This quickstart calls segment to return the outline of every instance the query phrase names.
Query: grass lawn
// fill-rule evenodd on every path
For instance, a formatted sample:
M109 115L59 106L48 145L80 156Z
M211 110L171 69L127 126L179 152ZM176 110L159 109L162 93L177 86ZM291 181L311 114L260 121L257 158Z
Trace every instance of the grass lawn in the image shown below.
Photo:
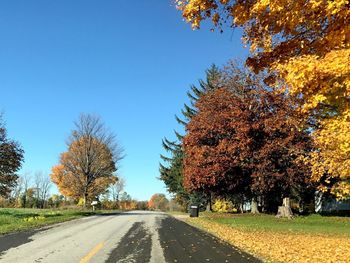
M241 249L251 253L267 262L350 262L350 217L333 217L313 215L291 219L278 219L271 215L230 214L210 213L205 212L200 214L200 218L185 218L186 222L200 228L213 234Z
M91 211L69 210L63 210L41 209L24 209L4 208L0 208L0 234L3 234L23 230L35 228L47 225L61 222L97 214L107 213L112 211L97 211L93 212Z
M225 224L232 227L243 229L247 231L266 231L290 233L307 233L314 234L341 235L350 236L350 217L334 217L317 215L303 216L297 217L291 220L289 219L279 219L272 215L261 214L257 215L244 214L240 215L239 214L235 215L202 213L201 216L203 216L207 219L221 224Z

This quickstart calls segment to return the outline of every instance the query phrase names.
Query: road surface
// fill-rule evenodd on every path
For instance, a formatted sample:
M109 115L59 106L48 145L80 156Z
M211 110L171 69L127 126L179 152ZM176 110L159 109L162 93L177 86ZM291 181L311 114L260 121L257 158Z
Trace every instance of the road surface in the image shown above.
M79 263L112 262L128 263L149 262L153 263L174 262L213 262L217 263L226 262L246 263L261 262L255 258L234 248L212 236L194 228L181 221L162 213L152 212L136 211L111 215L103 215L84 218L63 223L42 229L0 236L0 262L21 262L41 262L68 263L75 262Z

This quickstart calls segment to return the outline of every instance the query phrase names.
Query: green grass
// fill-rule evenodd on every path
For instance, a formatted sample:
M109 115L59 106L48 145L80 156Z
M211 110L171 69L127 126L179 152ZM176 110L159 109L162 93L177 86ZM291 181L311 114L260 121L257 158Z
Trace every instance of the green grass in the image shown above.
M203 213L201 213L201 216L208 220L223 224L226 224L232 227L246 230L257 231L267 231L295 233L323 234L330 235L341 235L350 236L350 217L334 217L317 215L301 216L291 219L279 219L272 215L258 214L260 215L242 214L243 215L235 214Z
M75 210L62 210L40 209L28 209L0 208L0 234L4 234L18 231L36 228L47 225L66 221L92 215L108 213L113 211L99 211L91 212L93 211Z

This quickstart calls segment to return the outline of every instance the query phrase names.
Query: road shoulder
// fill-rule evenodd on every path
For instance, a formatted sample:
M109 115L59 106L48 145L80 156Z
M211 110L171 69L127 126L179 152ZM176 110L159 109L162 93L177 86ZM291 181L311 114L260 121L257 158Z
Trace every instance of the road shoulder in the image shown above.
M159 234L161 245L164 251L164 255L167 262L225 262L248 263L262 262L261 260L231 245L209 233L188 224L178 217L170 216L162 220Z

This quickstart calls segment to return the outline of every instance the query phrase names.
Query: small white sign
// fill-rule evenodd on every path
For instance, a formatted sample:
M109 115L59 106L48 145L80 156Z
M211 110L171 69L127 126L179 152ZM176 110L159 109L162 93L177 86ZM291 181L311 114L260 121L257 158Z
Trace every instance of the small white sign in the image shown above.
M94 201L90 204L93 206L98 204L98 202L96 201Z

